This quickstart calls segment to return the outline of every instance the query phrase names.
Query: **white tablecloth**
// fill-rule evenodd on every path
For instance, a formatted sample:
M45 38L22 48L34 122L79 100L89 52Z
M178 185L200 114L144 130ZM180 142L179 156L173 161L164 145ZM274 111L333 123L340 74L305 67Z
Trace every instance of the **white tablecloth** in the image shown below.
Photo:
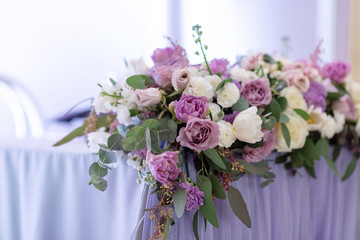
M130 171L124 161L118 168L110 172L106 178L109 184L106 192L101 192L88 184L89 180L88 169L96 157L89 153L84 143L72 143L56 148L51 147L52 142L27 141L21 142L0 140L0 240L116 240L129 239L137 220L143 187L136 185L137 171Z

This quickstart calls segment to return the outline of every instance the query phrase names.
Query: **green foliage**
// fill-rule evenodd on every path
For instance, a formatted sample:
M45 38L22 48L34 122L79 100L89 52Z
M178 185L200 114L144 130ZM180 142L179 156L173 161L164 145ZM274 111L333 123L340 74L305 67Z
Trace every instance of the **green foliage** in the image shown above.
M140 150L144 148L145 146L145 136L146 128L142 126L135 126L127 132L126 137L123 141L122 144L122 148L127 151L138 150Z
M185 205L187 196L187 194L185 190L181 188L178 188L174 194L174 199L173 197L175 211L178 218L181 218L184 212Z
M288 117L286 117L288 116L283 113L281 113L280 116L280 122L285 124L289 122L290 121Z
M218 84L216 88L216 92L220 90L226 83L230 83L234 80L230 79L227 79L223 80Z
M170 225L172 221L172 220L171 218L167 218L165 224L163 236L163 240L166 240L168 237L170 229Z
M196 239L197 240L199 240L198 227L198 211L196 211L193 218L193 232Z
M281 110L282 112L286 110L288 103L287 104L287 99L284 97L280 97L278 98L277 99L278 103L280 104Z
M266 107L266 111L267 113L271 113L271 116L274 116L277 122L278 121L280 120L281 107L279 103L276 99L272 99L271 103Z
M207 158L208 159L218 167L222 169L226 169L226 167L221 158L219 154L216 149L208 149L204 151L203 151L205 155Z
M318 152L320 155L321 156L328 156L328 155L330 148L328 140L324 138L322 138L318 140L316 144L316 148Z
M236 111L239 112L243 111L249 108L249 104L245 99L240 97L238 101L234 104L232 108Z
M346 180L351 176L355 169L358 161L358 156L355 155L352 160L347 167L344 175L342 178L342 181L345 181Z
M94 184L94 186L98 189L102 191L105 191L107 187L107 182L102 178L105 177L107 175L108 171L107 169L102 167L96 162L95 162L90 166L89 170L89 174L91 177L91 181L90 179L89 185Z
M301 109L294 108L293 110L306 121L310 118L310 117L307 112Z
M335 174L335 175L339 177L340 175L335 165L335 164L331 158L327 156L324 156L325 159L327 163L330 168Z
M82 136L85 134L85 125L81 126L77 128L70 133L62 139L53 145L54 146L59 146L64 144L74 139L75 137Z
M231 186L230 185L228 192L228 197L230 205L234 213L240 220L242 222L249 228L251 228L251 221L246 204L239 190Z
M236 160L240 163L239 164L244 166L245 170L246 171L253 174L260 175L264 175L270 168L266 165L257 165L251 164L246 161L242 159L238 159Z
M217 219L215 207L212 198L212 185L210 179L207 177L202 175L198 175L197 179L196 184L200 190L204 193L204 205L200 207L200 211L206 220L207 220L214 226L218 228L219 226L218 219Z
M281 128L283 136L287 146L290 147L291 142L291 138L290 133L286 125L287 124L281 123Z
M117 134L115 134L111 135L108 139L108 143L107 141L108 147L111 150L122 150L121 142L123 139L121 135Z
M328 92L326 98L329 100L336 100L342 97L344 94L340 92Z
M220 199L226 199L226 195L223 187L217 176L213 175L215 174L210 173L208 176L209 180L210 179L212 187L212 192L214 195L216 197Z
M126 83L131 87L135 89L143 89L147 86L153 84L154 82L151 78L145 75L134 75L128 78L127 77Z
M274 64L276 62L274 60L270 55L266 54L263 56L263 61L270 64Z

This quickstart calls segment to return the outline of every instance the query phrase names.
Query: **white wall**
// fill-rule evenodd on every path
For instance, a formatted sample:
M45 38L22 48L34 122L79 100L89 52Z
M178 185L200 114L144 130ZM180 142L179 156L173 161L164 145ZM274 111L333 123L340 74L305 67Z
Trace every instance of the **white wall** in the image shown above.
M178 40L186 48L192 62L199 62L203 59L192 54L198 49L193 40L191 26L197 24L203 25L204 41L209 47L208 58L225 57L235 60L236 55L245 54L250 50L263 50L271 52L280 52L282 36L289 36L292 48L289 57L296 59L307 57L313 50L321 35L325 35L317 23L324 22L333 15L321 14L323 4L327 2L323 0L224 0L220 1L198 0L57 0L12 0L10 1L0 1L0 74L21 82L34 97L40 108L44 119L50 119L63 113L78 101L93 96L97 88L96 83L105 81L112 72L119 73L124 58L149 57L155 48L166 46L163 35L169 35Z

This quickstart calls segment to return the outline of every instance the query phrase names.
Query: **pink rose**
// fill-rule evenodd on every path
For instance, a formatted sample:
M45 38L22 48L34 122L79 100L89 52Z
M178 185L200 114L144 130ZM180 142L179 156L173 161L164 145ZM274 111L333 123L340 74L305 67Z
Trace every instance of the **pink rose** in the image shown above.
M332 82L339 83L344 83L346 78L350 72L351 70L351 65L345 63L340 61L334 61L336 62L329 63L324 66L322 70L322 76L325 78L329 78Z
M202 119L193 117L188 120L186 127L181 128L178 136L176 140L183 146L194 150L198 152L216 147L219 142L219 134L220 136L219 126L214 122L208 119Z
M161 93L159 89L157 88L149 88L147 89L142 90L140 89L136 89L135 94L135 100L137 105L143 107L147 106L152 105L158 104L161 100Z
M171 184L172 182L176 180L181 171L177 166L178 162L178 153L180 152L176 152L166 151L161 154L157 155L155 155L149 152L147 158L147 162L149 166L149 168L154 178L161 183L167 186Z
M241 97L247 100L250 105L258 107L262 107L266 105L269 105L272 99L272 94L269 85L269 80L266 78L260 78L262 79L250 80L252 79L247 80L242 84L240 92Z
M186 69L180 69L173 72L171 81L173 86L176 91L180 89L184 89L189 85L191 77L190 72Z
M275 128L271 129L273 130L263 130L264 135L263 138L263 145L259 147L255 148L252 148L247 145L244 148L245 154L243 154L243 158L248 162L258 162L262 160L269 155L270 155L275 148L276 140Z
M305 92L307 91L310 85L310 81L308 77L305 76L302 70L298 69L290 69L292 70L285 71L284 74L284 79L286 82L288 86L296 86L300 91Z
M332 106L333 108L334 109L345 115L346 119L351 120L355 120L356 116L356 109L352 100L349 95L345 95L338 100L334 102Z

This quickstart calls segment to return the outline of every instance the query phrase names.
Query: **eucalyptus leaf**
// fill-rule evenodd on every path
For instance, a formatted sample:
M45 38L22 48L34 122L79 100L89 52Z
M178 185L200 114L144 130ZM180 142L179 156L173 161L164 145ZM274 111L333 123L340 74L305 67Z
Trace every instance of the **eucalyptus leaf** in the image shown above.
M251 228L251 221L246 204L239 190L231 186L230 185L228 192L228 197L230 205L235 215L249 228Z
M319 154L322 156L328 156L330 148L328 140L324 138L321 138L323 139L318 140L316 144L316 149L317 149Z
M196 239L197 240L199 240L198 225L198 211L196 211L195 215L194 213L193 224L193 232Z
M342 178L342 181L345 181L346 180L351 176L355 169L358 161L358 157L355 155L352 160L347 167L344 175Z
M272 179L268 179L270 180L267 180L261 183L260 186L262 188L266 187L267 186L272 182L274 182L274 180Z
M302 110L303 109L294 108L293 110L306 121L309 120L310 116L309 115L306 111Z
M332 159L327 156L324 156L325 159L327 163L330 168L335 174L335 175L339 177L340 175L336 167L334 161L333 163Z
M240 163L239 164L244 166L245 170L253 174L259 175L263 175L270 169L267 165L259 166L254 165L242 159L238 159L236 160Z
M342 148L342 146L337 144L335 145L332 155L334 163L338 158L341 152Z
M145 138L145 134L146 128L142 126L135 126L127 132L126 137L123 141L122 144L122 148L127 151L138 150L145 148L146 144Z
M209 202L200 207L200 211L206 220L210 222L214 227L219 228L219 225L216 213L216 210L214 205L213 202Z
M226 195L223 187L217 176L213 175L215 174L210 173L208 176L209 180L210 179L212 187L212 191L215 197L219 198L220 199L226 199Z
M291 154L291 160L294 166L298 168L302 167L304 164L304 159L301 153L302 152L297 151L293 151Z
M123 138L122 137L120 134L114 134L112 135L108 138L108 140L107 145L110 150L122 150L122 147L121 142Z
M187 195L186 190L182 189L183 188L178 188L174 194L174 196L173 198L175 211L178 218L181 218L184 212L185 205L187 197Z
M300 150L302 154L306 159L313 160L318 160L320 159L320 155L318 151L318 150L315 145L311 139L307 138L305 143L304 147ZM312 164L313 166L313 163Z
M155 82L149 77L145 75L134 75L128 78L127 77L126 83L131 87L135 89L143 89L147 86L145 85L149 85Z
M218 219L217 219L215 207L213 203L212 196L212 186L211 181L207 177L202 175L198 175L197 179L196 184L200 190L204 193L204 205L200 207L200 211L204 217L206 219L214 226L218 228L219 226Z
M288 103L287 104L287 99L284 97L279 97L277 100L280 105L281 109L282 112L286 110Z
M291 140L290 132L289 131L286 125L287 124L281 123L281 128L283 136L287 146L290 148Z
M163 240L166 240L167 239L169 234L170 228L171 219L169 218L167 218L165 224L163 236Z
M77 128L70 133L62 139L53 145L54 146L59 146L64 144L70 141L79 136L83 136L85 133L85 126L84 125Z
M105 191L107 188L108 183L107 182L105 179L102 179L100 183L94 183L94 185L97 189L101 191Z
M101 178L106 176L108 172L109 171L105 168L103 168L96 162L95 162L90 166L89 171L89 175L92 176L100 177Z
M117 157L116 157L115 153L106 151L102 149L100 149L99 152L99 159L103 164L110 163L115 163L117 161Z
M248 109L250 105L249 104L244 98L240 97L238 101L234 104L232 108L238 112L244 111L244 110Z
M309 175L316 179L316 174L314 168L307 165L305 165L305 167L306 171L310 174Z
M276 99L272 99L271 103L266 108L266 112L269 113L271 112L271 115L275 117L278 122L280 119L281 107L277 100Z
M204 152L204 153L207 157L211 161L217 166L222 169L226 169L226 167L222 160L221 159L221 158L218 152L216 151L218 150L212 149L208 149L202 152Z
M288 117L286 117L288 116L283 113L281 113L280 116L280 122L285 124L289 122L290 121Z

